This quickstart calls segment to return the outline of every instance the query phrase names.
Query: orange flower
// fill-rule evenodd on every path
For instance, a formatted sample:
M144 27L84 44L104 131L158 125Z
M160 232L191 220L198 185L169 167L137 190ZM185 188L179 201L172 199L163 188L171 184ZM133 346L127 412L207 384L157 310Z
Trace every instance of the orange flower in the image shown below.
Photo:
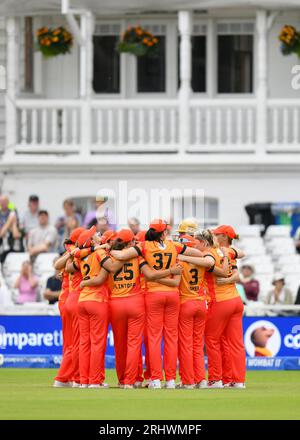
M153 38L153 40L152 40L154 44L158 43L158 39L157 38Z
M60 34L61 33L61 29L59 28L57 29L55 29L52 34L55 36Z
M55 36L56 37L52 37L52 42L58 42L59 40L59 38Z
M149 43L148 42L148 39L146 38L144 38L142 42L145 44Z

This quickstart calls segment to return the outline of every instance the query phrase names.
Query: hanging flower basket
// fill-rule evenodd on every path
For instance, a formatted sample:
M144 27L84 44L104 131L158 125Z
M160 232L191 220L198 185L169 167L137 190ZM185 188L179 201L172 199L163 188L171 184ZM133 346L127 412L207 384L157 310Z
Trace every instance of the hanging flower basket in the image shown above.
M37 30L36 34L37 40L36 46L37 50L41 51L43 55L47 58L56 56L61 54L65 54L70 52L73 42L72 34L63 27L60 27L53 29L46 27L44 27Z
M118 45L117 49L119 53L127 53L132 54L136 56L143 56L147 55L152 56L156 56L157 52L158 43L158 39L149 32L143 29L139 26L133 27L130 26L122 35L121 40Z
M300 32L297 31L294 27L289 25L285 25L282 29L278 38L281 42L281 51L283 55L291 55L289 54L295 53L300 59Z

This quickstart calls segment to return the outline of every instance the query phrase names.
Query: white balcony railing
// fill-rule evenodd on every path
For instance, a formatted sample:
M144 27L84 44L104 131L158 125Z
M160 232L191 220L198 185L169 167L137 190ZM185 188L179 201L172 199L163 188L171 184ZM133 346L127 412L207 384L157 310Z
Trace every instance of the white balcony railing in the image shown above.
M254 151L256 140L255 113L256 105L255 100L251 99L245 100L231 100L217 99L215 100L199 100L191 101L191 146L188 151L211 152L223 150L243 151L247 150Z
M157 149L161 151L176 151L178 143L178 105L176 100L155 100L141 101L133 100L111 101L93 101L91 105L92 113L92 147L94 151L100 151L104 149L111 151L114 149L118 151L123 150L141 152L145 152Z
M66 153L135 152L139 153L154 152L207 153L241 152L254 153L258 151L269 153L300 152L300 100L289 100L271 99L267 101L267 110L266 145L259 145L257 127L257 99L238 99L191 99L187 111L189 115L188 122L188 144L183 152L180 143L180 134L183 122L180 118L180 101L176 99L164 100L93 100L89 101L75 100L36 100L28 99L16 100L16 153Z

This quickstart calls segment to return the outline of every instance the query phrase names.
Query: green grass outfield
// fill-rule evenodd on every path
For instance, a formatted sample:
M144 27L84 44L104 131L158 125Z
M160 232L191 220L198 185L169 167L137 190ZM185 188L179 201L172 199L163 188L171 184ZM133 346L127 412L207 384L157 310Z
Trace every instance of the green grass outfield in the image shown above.
M115 387L116 381L115 371L107 370L107 380L111 386L109 390L85 389L52 389L52 380L56 370L40 369L0 369L0 419L95 419L100 420L129 419L175 419L179 420L192 419L196 420L215 419L299 419L300 397L300 372L292 371L277 371L247 372L247 390L224 389L220 390L122 390Z

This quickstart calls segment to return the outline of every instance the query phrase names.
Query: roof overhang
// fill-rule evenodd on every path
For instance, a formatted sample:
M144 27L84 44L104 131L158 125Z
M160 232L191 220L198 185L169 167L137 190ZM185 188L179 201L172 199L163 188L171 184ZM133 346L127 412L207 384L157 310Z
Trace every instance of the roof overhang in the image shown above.
M175 12L181 10L209 10L221 8L226 9L234 8L253 9L263 8L270 10L276 10L299 9L300 5L299 0L200 0L70 0L70 6L73 9L88 9L98 15L109 15L137 13L171 11ZM27 16L36 15L61 14L61 0L0 0L0 16Z

